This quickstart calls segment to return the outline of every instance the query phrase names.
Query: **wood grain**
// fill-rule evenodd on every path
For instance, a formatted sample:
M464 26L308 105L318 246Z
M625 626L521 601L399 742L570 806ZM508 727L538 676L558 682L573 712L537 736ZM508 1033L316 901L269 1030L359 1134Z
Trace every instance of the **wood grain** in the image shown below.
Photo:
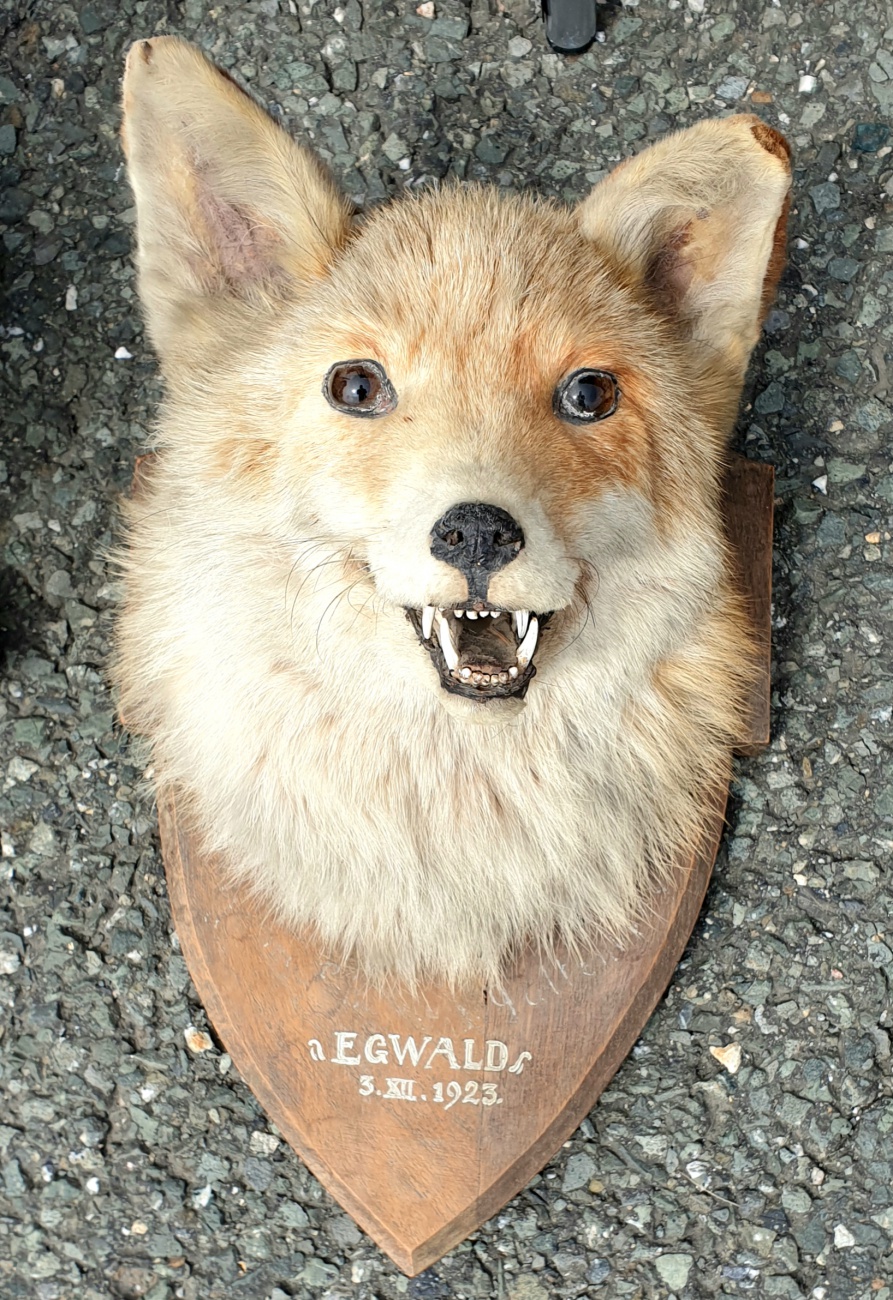
M725 791L717 791L714 815L704 849L679 875L678 888L656 899L652 923L643 929L635 950L598 946L581 961L566 956L543 964L532 954L498 991L475 990L460 998L441 988L381 992L368 988L353 969L330 962L313 942L285 932L246 896L222 888L212 861L196 857L181 829L174 800L159 805L160 826L176 927L192 976L216 1029L239 1070L284 1136L338 1201L407 1274L426 1268L498 1209L530 1180L580 1122L631 1048L671 976L697 917L722 829ZM396 1061L390 1036L428 1043L416 1067ZM447 1109L449 1083L459 1083L463 1098ZM495 1086L496 1104L483 1105L483 1084ZM410 1083L413 1100L385 1095ZM372 1095L361 1096L364 1076L375 1081ZM312 1060L311 1045L316 1041L326 1060ZM477 1097L465 1100L469 1081L478 1084ZM387 1047L387 1063L367 1060ZM484 1070L487 1050L498 1069ZM509 1072L524 1051L521 1073Z
M732 458L727 471L724 495L724 516L734 572L752 621L757 646L759 674L751 692L748 730L736 747L738 753L753 755L768 744L770 736L770 697L772 558L774 499L774 470L772 466L746 460L737 456Z
M670 979L698 915L722 833L726 787L709 792L711 815L703 843L681 864L670 888L658 895L634 945L595 944L586 954L543 960L530 951L499 989L472 989L459 996L437 985L414 990L369 988L352 966L333 963L312 939L285 931L246 892L226 886L214 861L195 852L172 796L159 801L159 822L174 918L189 969L212 1022L243 1077L289 1142L336 1199L407 1274L413 1274L430 1265L505 1204L542 1167L585 1116L634 1043ZM768 561L771 551L771 480L763 468L743 463L730 475L729 533L745 592L768 651ZM751 748L766 734L768 671L754 700L752 725L742 741Z

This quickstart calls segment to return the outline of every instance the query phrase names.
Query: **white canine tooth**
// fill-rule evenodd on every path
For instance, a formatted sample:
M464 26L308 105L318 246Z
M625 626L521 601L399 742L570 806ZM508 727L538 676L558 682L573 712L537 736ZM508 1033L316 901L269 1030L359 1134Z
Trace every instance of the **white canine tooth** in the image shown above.
M423 610L422 617L422 628L423 640L429 639L433 629L435 610L435 606L426 605Z
M514 612L514 620L516 632L519 641L523 641L527 631L531 613L527 610L520 610Z
M539 630L539 620L534 616L530 620L528 629L517 651L517 660L519 667L526 667L532 658L536 648Z
M519 669L515 666L511 666L508 671L509 677L513 679L517 678L519 674Z
M478 613L473 610L466 610L466 617L475 621L478 617Z
M460 677L465 680L471 679L472 674L471 669L467 667L463 667L460 672Z
M445 619L441 619L439 625L438 631L441 648L449 670L452 671L456 669L458 665L459 659L458 653L453 645L448 623Z

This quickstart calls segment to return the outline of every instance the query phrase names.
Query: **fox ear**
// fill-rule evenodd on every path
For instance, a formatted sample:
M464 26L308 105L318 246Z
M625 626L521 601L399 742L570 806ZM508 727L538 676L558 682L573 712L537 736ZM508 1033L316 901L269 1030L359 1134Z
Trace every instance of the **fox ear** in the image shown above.
M195 47L173 36L137 42L128 53L124 82L122 137L136 202L140 291L151 335L163 361L176 368L190 333L201 333L213 311L243 304L260 311L322 275L350 229L350 207L319 160L292 140L256 103Z
M720 360L741 378L783 268L790 181L790 151L785 138L754 116L743 115L705 122L667 138L616 168L578 208L582 230L649 298L716 362Z

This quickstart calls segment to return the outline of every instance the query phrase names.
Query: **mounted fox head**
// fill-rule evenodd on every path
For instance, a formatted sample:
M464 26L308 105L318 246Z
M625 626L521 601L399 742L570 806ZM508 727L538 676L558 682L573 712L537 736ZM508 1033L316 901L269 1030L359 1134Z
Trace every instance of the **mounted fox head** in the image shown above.
M575 208L483 187L450 186L383 205L358 219L324 168L193 46L167 37L133 46L124 83L124 139L137 205L139 287L168 386L159 426L160 452L146 489L132 504L116 671L129 724L152 737L158 779L185 791L203 841L267 892L281 914L360 954L368 970L492 976L514 944L601 927L624 934L680 848L700 838L739 726L749 650L748 622L729 579L718 499L725 454L747 360L781 269L790 172L785 141L753 116L701 123L626 161Z
M580 591L656 538L688 533L714 501L717 472L749 355L781 270L789 178L788 149L782 137L753 116L703 122L625 161L575 209L486 189L453 187L385 205L358 222L324 167L197 49L173 37L136 43L127 59L123 135L138 212L140 293L179 418L167 424L165 438L203 466L194 472L238 479L249 496L265 490L278 504L274 530L336 537L340 553L358 560L378 599L408 614L447 691L479 701L523 695L532 675L537 633L551 617L556 645L579 630Z

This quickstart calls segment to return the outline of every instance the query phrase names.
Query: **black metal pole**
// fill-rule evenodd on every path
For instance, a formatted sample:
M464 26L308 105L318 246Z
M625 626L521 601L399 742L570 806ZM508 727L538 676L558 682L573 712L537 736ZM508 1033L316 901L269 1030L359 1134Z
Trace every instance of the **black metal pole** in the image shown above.
M542 8L548 43L556 52L569 54L583 52L595 38L597 29L596 0L542 0Z

